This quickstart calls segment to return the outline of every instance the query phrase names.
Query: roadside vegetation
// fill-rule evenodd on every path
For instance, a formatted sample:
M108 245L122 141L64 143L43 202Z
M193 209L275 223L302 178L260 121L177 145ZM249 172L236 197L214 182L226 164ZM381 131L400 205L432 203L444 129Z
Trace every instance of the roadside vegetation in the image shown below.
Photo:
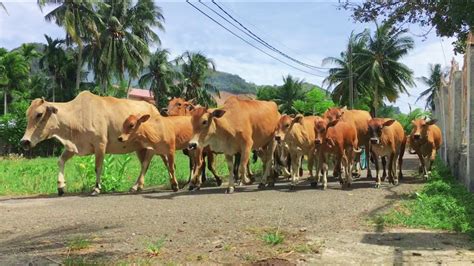
M474 194L470 192L452 176L449 169L444 165L442 161L438 158L435 163L432 176L422 190L411 195L406 199L401 201L389 212L375 218L378 226L391 225L401 225L409 227L448 230L457 232L468 233L474 240Z

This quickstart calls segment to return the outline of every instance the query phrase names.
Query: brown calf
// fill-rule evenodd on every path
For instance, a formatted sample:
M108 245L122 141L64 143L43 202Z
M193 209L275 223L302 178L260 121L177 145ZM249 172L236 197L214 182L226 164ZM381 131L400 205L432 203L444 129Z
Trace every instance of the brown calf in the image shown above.
M295 187L298 179L300 166L303 156L308 156L308 168L311 180L313 180L313 169L315 150L315 142L314 123L316 117L314 116L303 117L301 114L293 118L288 115L283 115L279 121L278 128L275 135L275 139L280 146L282 142L288 146L291 162L291 190Z
M394 185L398 183L398 180L403 178L402 170L403 158L407 139L402 126L399 122L392 119L374 118L369 123L369 128L371 148L371 152L375 155L374 159L376 167L376 183L375 187L380 187L381 183L379 172L378 157L388 156L388 172L389 182ZM398 178L396 178L397 158L398 160L398 166L399 170Z
M442 137L440 128L434 124L438 121L435 119L427 121L423 119L412 120L413 129L410 135L409 143L411 151L412 150L418 155L420 162L422 170L423 176L427 180L431 172L432 163L435 159L437 151L440 147L442 143Z
M182 116L172 117L164 117L158 114L150 118L149 114L143 115L130 115L123 123L122 134L117 138L121 142L127 142L138 143L141 147L153 149L156 154L163 155L166 159L164 161L170 175L170 182L173 190L178 191L178 184L175 175L175 165L174 163L175 151L185 149L188 145L193 133L191 125L191 117ZM140 180L139 187L143 187L144 180ZM200 154L200 149L196 154Z
M360 110L349 110L345 107L340 108L334 107L329 109L325 112L323 117L327 119L331 122L339 119L352 125L356 128L357 131L358 145L365 146L366 153L367 169L367 177L372 178L370 167L370 159L369 148L369 144L368 123L372 118L368 111ZM356 154L356 159L357 167L355 167L358 176L360 176L359 164L360 158L359 154Z
M355 153L359 153L362 151L358 149L357 131L352 124L337 119L330 122L326 119L317 116L314 121L314 126L316 150L318 157L318 163L316 169L317 176L323 170L323 189L327 189L327 173L326 154L334 154L336 158L336 168L340 168L341 162L344 167L344 175L341 174L340 183L342 184L346 183L350 187L352 183L352 175L351 170Z

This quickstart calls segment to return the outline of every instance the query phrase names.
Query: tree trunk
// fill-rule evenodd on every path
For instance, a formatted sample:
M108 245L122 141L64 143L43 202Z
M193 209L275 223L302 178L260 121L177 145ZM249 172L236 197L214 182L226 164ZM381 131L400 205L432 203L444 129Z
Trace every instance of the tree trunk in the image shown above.
M5 86L4 91L4 115L7 114L8 110L7 109L7 89Z
M378 88L376 85L374 92L373 107L374 107L373 116L373 117L377 117L378 103Z
M83 48L81 44L79 44L78 47L78 58L77 62L76 79L76 93L78 93L80 89L81 76L82 64L82 53Z

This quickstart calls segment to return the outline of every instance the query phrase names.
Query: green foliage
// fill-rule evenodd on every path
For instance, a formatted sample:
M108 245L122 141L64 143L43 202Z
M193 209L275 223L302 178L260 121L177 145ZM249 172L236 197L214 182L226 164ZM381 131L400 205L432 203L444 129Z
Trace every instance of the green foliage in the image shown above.
M421 82L428 86L428 89L420 93L420 94L416 101L426 97L426 102L425 109L433 111L435 110L435 98L441 88L442 80L445 75L441 69L441 64L430 65L430 74L429 78L423 77L418 78Z
M378 114L379 117L390 118L395 118L396 116L401 114L399 107L397 107L390 105L384 105L379 109Z
M432 116L430 112L424 111L420 108L418 108L408 113L410 114L405 114L401 113L397 115L391 116L387 116L397 120L400 122L404 129L406 134L410 134L412 130L413 126L411 122L416 119L421 118L428 117Z
M163 237L158 240L147 244L146 250L149 254L153 256L157 256L164 245L167 238Z
M15 102L10 106L11 112L7 114L0 117L0 136L2 136L2 142L9 146L10 151L21 151L20 141L24 133L26 127L27 121L25 114L28 107L29 103L25 101L20 102Z
M279 244L283 243L284 239L284 236L277 230L275 231L273 231L265 233L262 237L263 241L268 245L274 246Z
M474 194L468 192L466 188L455 179L451 174L448 168L438 158L435 163L431 178L421 191L416 193L409 199L402 202L401 206L380 217L381 222L389 224L397 224L413 227L418 227L449 230L466 233L469 233L474 236Z
M363 23L377 21L382 17L384 23L390 24L397 28L403 28L408 24L417 24L423 27L427 27L432 28L424 34L425 38L434 27L438 36L445 37L455 37L457 40L453 43L455 52L463 53L466 46L466 42L469 31L474 28L474 16L471 14L474 9L474 2L470 1L366 1L355 4L350 1L346 1L341 4L341 7L352 11L355 20Z
M302 113L305 115L321 115L329 108L334 106L334 103L329 99L324 91L317 87L315 87L306 93L303 100L296 100L293 105L296 110L300 113Z
M218 71L213 71L209 75L206 81L215 86L217 90L222 91L226 91L238 94L245 94L249 93L254 94L257 92L257 88L255 84L249 83L244 80L244 79L237 75Z
M274 86L261 86L257 89L257 93L256 93L258 101L259 100L265 100L267 101L272 100L276 98L278 93L278 87Z

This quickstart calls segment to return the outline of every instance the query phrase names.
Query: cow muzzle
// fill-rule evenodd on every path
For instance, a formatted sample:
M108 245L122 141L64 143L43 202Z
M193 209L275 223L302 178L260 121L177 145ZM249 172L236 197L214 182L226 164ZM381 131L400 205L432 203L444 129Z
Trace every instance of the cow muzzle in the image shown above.
M22 139L20 142L21 147L25 150L28 150L32 147L31 142L30 140Z
M281 136L277 135L276 137L275 135L275 140L276 140L278 144L280 144L282 139Z
M380 144L380 140L377 138L371 138L370 140L371 144Z
M121 142L125 142L129 139L127 138L122 135L118 137L118 141Z
M419 134L414 134L413 137L416 141L417 140L421 139L421 135Z
M316 139L315 142L316 145L321 145L322 143L323 142L319 139Z
M198 146L197 143L193 142L191 142L190 144L189 142L188 149L191 150L195 150L197 147Z
M160 114L165 117L168 117L169 115L168 109L167 108L163 108L162 110L161 108Z

